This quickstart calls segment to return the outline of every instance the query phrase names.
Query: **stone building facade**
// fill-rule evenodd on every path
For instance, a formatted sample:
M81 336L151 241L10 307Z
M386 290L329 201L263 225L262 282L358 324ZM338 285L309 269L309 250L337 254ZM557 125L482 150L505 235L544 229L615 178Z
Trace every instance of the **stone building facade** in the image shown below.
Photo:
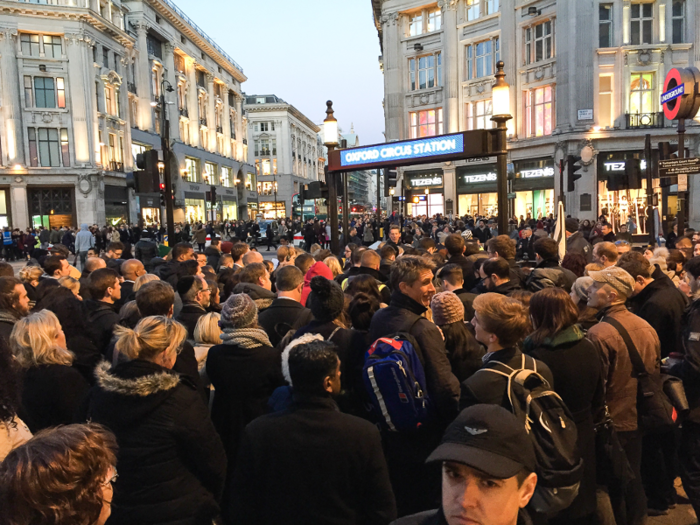
M559 163L569 155L583 156L583 177L576 182L575 192L565 192L567 214L587 220L604 215L617 226L632 220L644 231L645 190L607 191L607 174L620 168L628 158L643 158L645 134L651 134L654 150L660 141L677 142L676 123L665 120L660 102L665 75L671 67L700 66L700 4L687 0L599 0L582 2L563 0L437 0L371 0L382 50L381 63L384 72L386 137L390 141L491 127L491 91L497 61L503 60L510 89L509 156L509 215L537 217L553 213L559 193ZM398 189L410 197L415 188L429 189L429 196L408 212L494 215L497 211L495 157L401 170L403 182ZM677 187L654 178L653 187L667 225L674 218L677 206ZM696 121L688 122L685 146L693 157L699 154L700 130ZM700 225L700 192L690 176L690 225ZM654 166L659 152L653 152Z

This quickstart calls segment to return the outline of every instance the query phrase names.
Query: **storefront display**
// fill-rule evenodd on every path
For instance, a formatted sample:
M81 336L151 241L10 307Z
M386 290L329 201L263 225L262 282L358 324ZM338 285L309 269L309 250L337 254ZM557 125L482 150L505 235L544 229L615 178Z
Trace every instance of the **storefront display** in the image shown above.
M603 216L612 226L614 232L618 232L621 225L627 225L630 232L638 234L647 234L646 211L647 207L646 186L646 172L647 164L644 158L643 151L632 151L630 152L607 152L598 154L598 217ZM609 191L607 185L608 177L625 171L625 161L629 159L641 159L640 163L642 188L616 191ZM653 179L652 184L653 192L658 195L659 202L661 202L661 190L658 186L658 179Z
M256 202L248 202L247 204L248 214L248 218L252 220L256 218L258 214L258 203Z
M197 199L185 198L185 216L187 222L192 223L199 221L205 221L206 216L205 215L206 210L205 205L205 199Z
M238 211L237 204L235 200L222 200L222 214L223 220L238 220Z
M43 226L46 228L50 228L54 226L75 226L74 213L74 187L56 188L30 188L27 189L29 204L29 208L32 226L35 227Z
M456 176L457 180L458 205L457 210L458 215L481 216L494 216L498 214L497 193L497 179L495 158L478 159L467 166L457 168Z
M438 214L445 214L444 197L444 175L442 169L433 169L429 170L422 170L407 172L404 175L405 184L406 208L408 215L417 216L425 215L429 217Z
M514 171L512 186L512 191L515 195L513 210L515 217L524 219L533 218L538 220L555 213L554 178L555 170L553 158L540 159L517 161L513 163Z
M458 200L458 209L461 216L466 215L475 216L479 215L484 216L496 216L498 212L497 193L484 193L482 194L473 194L459 195Z
M284 218L288 216L286 212L286 205L284 201L277 201L276 204L273 200L273 202L260 202L260 209L262 212L264 219L269 220L280 218Z
M440 194L417 195L407 202L407 214L415 217L424 215L431 217L437 214L441 214L444 215L444 196ZM413 202L416 198L419 202Z

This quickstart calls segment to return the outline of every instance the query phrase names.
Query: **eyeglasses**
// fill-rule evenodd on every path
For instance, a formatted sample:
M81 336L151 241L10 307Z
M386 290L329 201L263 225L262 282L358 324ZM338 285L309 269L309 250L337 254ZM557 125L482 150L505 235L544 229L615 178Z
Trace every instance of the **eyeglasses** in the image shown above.
M119 476L116 467L113 467L113 475L108 479L101 484L104 486L108 486L106 485L112 484L116 482Z
M213 291L209 288L205 289L202 289L201 292L209 292Z

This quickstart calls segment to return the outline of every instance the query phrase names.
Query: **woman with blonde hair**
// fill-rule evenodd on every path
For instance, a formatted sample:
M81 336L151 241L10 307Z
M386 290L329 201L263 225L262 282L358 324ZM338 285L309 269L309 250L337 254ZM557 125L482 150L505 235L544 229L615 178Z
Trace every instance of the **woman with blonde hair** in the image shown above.
M197 322L194 332L194 338L195 342L194 349L200 371L204 367L209 349L215 345L221 344L221 337L222 331L219 325L219 321L222 315L216 312L212 312L201 316Z
M22 405L27 416L26 423L33 432L52 426L73 423L73 417L89 388L88 383L77 369L73 367L74 354L67 349L66 338L58 319L54 313L48 310L43 310L16 321L10 337L10 347L17 363L21 367L23 376Z
M164 525L210 523L219 513L218 503L224 484L226 459L222 443L213 426L206 406L196 387L188 378L171 370L187 336L187 331L180 323L164 316L144 317L133 329L116 326L116 351L128 359L111 367L106 362L96 369L97 384L90 392L84 415L86 419L107 426L115 433L120 449L120 477L114 488L114 497L110 524L158 523Z
M65 276L58 279L59 284L64 287L70 290L76 297L78 299L82 301L82 297L79 294L80 289L81 285L79 281L69 276Z
M136 294L135 293L143 286L148 282L160 280L159 277L153 274L145 274L138 277L135 282L133 288L132 293Z
M337 257L333 256L328 256L322 261L331 271L333 275L333 280L339 275L343 273L341 265Z
M28 265L20 269L19 274L20 279L24 285L30 300L30 308L32 308L36 302L36 288L39 284L39 280L44 273L42 267Z

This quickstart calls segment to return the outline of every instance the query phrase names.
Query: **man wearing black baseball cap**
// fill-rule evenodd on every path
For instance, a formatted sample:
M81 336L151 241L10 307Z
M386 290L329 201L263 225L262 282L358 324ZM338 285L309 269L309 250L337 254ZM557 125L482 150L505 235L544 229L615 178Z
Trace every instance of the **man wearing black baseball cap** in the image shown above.
M499 406L482 404L465 408L447 429L440 444L428 458L427 462L442 462L442 506L438 509L398 519L392 525L524 525L531 523L524 509L529 502L535 490L537 482L535 454L532 443L524 427L513 414Z

